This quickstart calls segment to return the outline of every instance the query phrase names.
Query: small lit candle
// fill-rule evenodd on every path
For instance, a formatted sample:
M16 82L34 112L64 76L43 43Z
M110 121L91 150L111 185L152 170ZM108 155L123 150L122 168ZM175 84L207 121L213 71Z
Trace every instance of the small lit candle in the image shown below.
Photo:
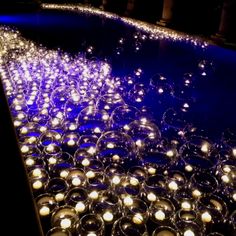
M189 202L185 201L181 203L181 208L185 210L191 210L191 204Z
M76 130L77 126L74 124L70 124L69 126L69 130L74 131L72 130Z
M59 193L55 195L55 199L58 203L59 202L64 200L64 194L63 193Z
M208 153L209 151L209 144L207 143L203 143L201 147L201 151L205 153Z
M83 166L89 166L90 165L90 161L86 158L84 159L83 159L81 163L82 163Z
M55 136L56 140L60 140L61 139L61 135L60 134L56 134Z
M50 144L46 147L46 151L51 152L55 151L54 150L54 145Z
M29 131L28 130L26 127L22 127L22 129L20 131L21 134L25 134Z
M67 177L69 173L67 172L69 171L63 170L60 172L60 177L65 178Z
M66 219L62 219L60 223L61 228L65 229L71 227L71 223L72 223L70 219L64 218Z
M212 216L208 213L210 212L205 211L207 212L202 213L201 218L202 221L206 223L208 223L212 221Z
M27 158L25 162L27 166L31 166L34 165L35 161L31 158Z
M72 185L77 186L79 186L81 183L81 181L79 177L74 177L72 180Z
M133 177L131 177L130 180L130 184L134 186L137 186L139 184L139 180Z
M42 206L39 210L39 214L42 216L46 216L50 214L50 210L49 207L45 206Z
M98 199L98 195L99 196L97 191L93 190L95 191L92 191L89 195L90 198L96 200L94 199Z
M171 150L170 150L166 152L166 155L169 157L173 157L174 156L174 152Z
M120 182L120 177L118 176L114 176L112 179L112 183L116 185L118 185Z
M107 148L111 149L115 147L116 146L112 143L108 143L107 146Z
M231 170L229 166L225 166L224 165L223 170L225 173L229 173Z
M151 192L152 193L148 193L147 198L150 202L151 200L151 202L156 201L157 198L155 194Z
M184 232L184 236L195 236L194 232L191 230L189 229Z
M120 156L116 154L112 156L112 160L115 161L119 161L120 157Z
M135 143L137 147L142 147L142 140L137 140Z
M165 218L165 213L161 210L157 210L159 211L155 212L155 219L160 220L158 221L163 221Z
M50 157L48 160L50 165L51 164L53 164L51 165L56 164L57 160L55 157Z
M128 206L132 206L133 204L133 200L130 196L126 196L128 197L125 197L123 201L124 203L124 205Z
M152 167L148 168L148 173L152 175L154 175L156 173L156 169Z
M128 131L130 129L129 125L125 124L123 127L124 130Z
M109 115L105 114L102 116L102 119L106 121L107 120L109 119Z
M176 182L175 181L171 181L168 185L169 189L175 191L178 189L178 186Z
M35 168L37 169L34 169L32 175L35 177L40 177L42 174L41 170L39 168Z
M43 185L41 181L40 180L36 180L33 184L33 188L35 189L39 189L42 188Z
M90 147L87 151L88 153L92 155L96 153L96 148L94 147Z
M233 148L232 151L234 157L236 157L236 148Z
M69 139L67 143L68 146L74 146L75 145L75 141L73 139Z
M77 203L75 207L75 210L80 213L84 212L85 208L86 208L84 203L80 201L80 202Z
M233 200L236 201L236 193L233 193Z
M186 164L185 169L187 172L192 172L193 171L193 167L191 165L187 165Z
M87 234L87 236L96 236L98 235L94 233L91 233Z
M107 211L103 214L102 219L103 217L104 221L111 222L112 221L114 217L112 213L108 211Z
M98 127L97 126L94 130L94 133L101 133L102 132L100 128Z
M142 215L140 213L136 213L133 217L132 219L135 224L142 224L144 220Z
M29 147L27 145L23 145L21 148L21 152L24 153L30 152L29 151Z
M229 177L227 175L223 175L221 178L222 181L226 183L229 183L230 181Z
M194 189L192 193L193 197L196 197L197 198L201 196L201 192L197 189L195 189L195 191Z
M93 171L89 171L86 173L86 177L89 178L94 178L95 177L95 173Z

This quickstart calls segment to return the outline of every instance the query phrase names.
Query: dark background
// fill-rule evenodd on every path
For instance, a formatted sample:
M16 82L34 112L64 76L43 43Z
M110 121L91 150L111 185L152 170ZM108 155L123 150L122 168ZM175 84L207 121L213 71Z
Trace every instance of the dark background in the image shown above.
M225 37L228 41L236 43L236 28L234 22L236 22L236 0L180 0L176 0L173 9L173 21L167 26L171 28L189 33L196 34L201 36L210 37L218 32L223 5L224 1L229 3L227 19L227 33ZM138 19L152 23L155 23L161 19L164 0L134 0L134 6L132 10L128 12L127 7L128 0L107 0L103 2L102 0L1 0L0 5L0 12L14 11L37 10L39 7L40 3L76 3L89 5L103 9L107 11L116 13L116 14L129 16Z

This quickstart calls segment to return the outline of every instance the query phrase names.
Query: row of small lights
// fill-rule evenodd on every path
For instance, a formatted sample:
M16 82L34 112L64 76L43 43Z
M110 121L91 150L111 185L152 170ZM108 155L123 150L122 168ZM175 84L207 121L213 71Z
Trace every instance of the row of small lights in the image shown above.
M125 17L118 16L117 14L106 12L102 10L96 8L78 5L72 5L68 4L64 5L54 4L42 4L42 8L45 9L53 9L66 10L78 12L85 14L90 14L104 17L115 20L118 20L128 25L136 28L137 29L150 34L150 38L155 39L161 38L164 39L168 39L176 41L182 41L189 42L194 45L199 46L203 48L207 47L208 43L208 42L203 40L203 39L179 32L169 29L160 27L156 25L133 19Z

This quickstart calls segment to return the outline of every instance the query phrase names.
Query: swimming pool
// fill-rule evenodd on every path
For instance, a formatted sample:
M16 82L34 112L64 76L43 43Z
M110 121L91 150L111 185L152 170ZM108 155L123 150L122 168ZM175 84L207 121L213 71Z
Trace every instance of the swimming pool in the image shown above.
M45 233L55 227L63 228L65 235L76 232L95 234L96 229L83 229L91 222L98 224L97 235L128 235L132 232L142 236L146 231L151 235L156 228L156 235L161 235L161 231L169 231L169 235L207 235L211 232L233 234L235 225L235 156L236 84L234 77L236 70L236 52L213 45L201 39L112 15L82 7L66 6L62 9L53 9L56 5L44 5L44 9L38 13L1 16L1 40L3 61L1 75L18 138L20 147L26 166Z

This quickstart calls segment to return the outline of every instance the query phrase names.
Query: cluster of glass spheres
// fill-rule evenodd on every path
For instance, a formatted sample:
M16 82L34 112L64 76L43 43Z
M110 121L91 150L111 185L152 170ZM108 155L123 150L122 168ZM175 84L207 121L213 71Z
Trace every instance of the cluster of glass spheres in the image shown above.
M67 235L95 236L104 235L122 236L135 235L169 236L180 235L185 236L222 235L225 229L236 232L236 135L226 131L219 142L211 141L206 134L202 134L186 117L194 100L191 95L196 78L191 72L184 75L182 84L177 86L169 81L164 75L158 74L152 77L147 84L141 82L142 69L138 68L133 74L123 77L113 77L110 65L102 61L86 59L84 55L71 56L65 52L49 50L24 39L15 31L4 27L2 38L9 43L4 44L0 70L2 80L17 134L21 152L46 236ZM202 77L207 75L210 64L204 60L199 63L199 73ZM152 112L156 104L165 110L160 120L156 119ZM165 102L170 98L176 101L176 107L169 108ZM150 109L146 104L151 101Z

